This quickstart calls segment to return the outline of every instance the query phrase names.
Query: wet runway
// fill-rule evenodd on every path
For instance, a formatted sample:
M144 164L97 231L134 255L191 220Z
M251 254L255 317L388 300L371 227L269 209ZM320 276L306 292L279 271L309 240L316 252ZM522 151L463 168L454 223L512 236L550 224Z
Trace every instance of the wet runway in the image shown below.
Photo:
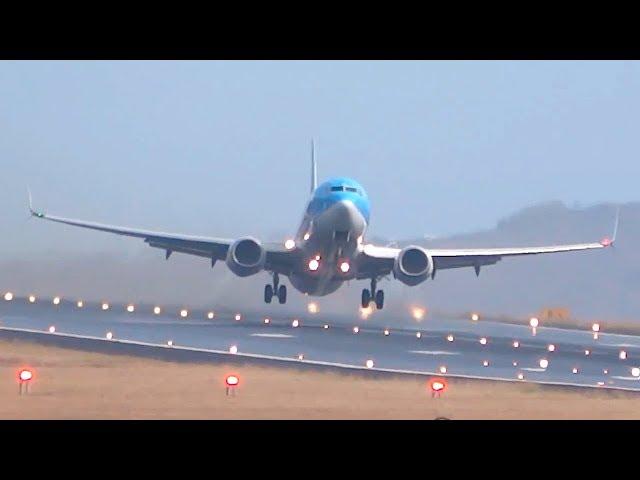
M0 336L35 335L40 337L73 338L75 342L108 342L112 345L138 345L154 349L162 349L164 358L193 351L219 361L221 356L233 355L244 359L294 363L302 365L425 375L438 375L630 390L640 390L640 370L634 371L640 364L640 337L601 332L595 341L592 332L540 327L534 336L530 327L483 321L474 321L428 319L420 324L420 329L389 329L367 326L366 321L355 320L353 325L338 325L320 314L296 318L270 317L267 324L262 316L249 315L236 321L233 314L218 314L210 320L205 311L190 312L182 319L178 311L155 315L151 306L136 306L135 312L128 312L125 305L110 305L108 310L102 310L100 304L83 304L82 309L72 302L62 301L55 306L50 299L38 299L33 304L24 298L15 298L10 301L0 299ZM48 332L53 325L55 332Z

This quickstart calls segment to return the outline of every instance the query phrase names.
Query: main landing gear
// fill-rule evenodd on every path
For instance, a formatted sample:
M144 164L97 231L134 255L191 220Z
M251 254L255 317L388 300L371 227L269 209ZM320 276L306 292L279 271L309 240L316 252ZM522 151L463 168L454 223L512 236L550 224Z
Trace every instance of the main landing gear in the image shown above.
M381 290L376 290L377 282L374 277L371 281L371 289L363 289L362 293L361 304L362 308L367 308L372 300L374 300L378 310L382 309L384 305L384 292Z
M287 294L287 290L285 285L279 285L279 276L277 273L273 273L273 285L269 284L266 285L264 291L264 300L266 303L270 303L274 295L277 296L279 303L282 304L286 303Z

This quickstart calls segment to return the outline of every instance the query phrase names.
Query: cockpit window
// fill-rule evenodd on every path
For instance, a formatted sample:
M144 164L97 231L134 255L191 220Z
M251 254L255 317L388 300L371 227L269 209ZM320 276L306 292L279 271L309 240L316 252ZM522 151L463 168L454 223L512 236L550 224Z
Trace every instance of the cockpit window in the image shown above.
M346 191L351 192L357 193L358 191L358 189L354 187L345 187Z
M331 189L332 192L339 192L344 191L344 187L342 186L332 186Z

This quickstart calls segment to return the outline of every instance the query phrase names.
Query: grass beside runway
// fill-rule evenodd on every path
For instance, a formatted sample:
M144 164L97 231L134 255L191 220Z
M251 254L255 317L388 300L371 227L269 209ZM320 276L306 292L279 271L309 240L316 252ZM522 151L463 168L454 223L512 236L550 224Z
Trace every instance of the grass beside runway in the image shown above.
M0 419L307 419L432 419L439 417L460 419L640 419L636 394L616 391L576 390L531 384L448 379L449 388L440 399L432 399L425 378L409 377L373 377L356 373L342 373L238 364L177 363L154 359L80 351L18 340L0 340ZM35 377L29 396L19 396L16 375L18 368L27 365L34 369ZM238 374L241 383L236 397L225 396L224 377L231 373Z

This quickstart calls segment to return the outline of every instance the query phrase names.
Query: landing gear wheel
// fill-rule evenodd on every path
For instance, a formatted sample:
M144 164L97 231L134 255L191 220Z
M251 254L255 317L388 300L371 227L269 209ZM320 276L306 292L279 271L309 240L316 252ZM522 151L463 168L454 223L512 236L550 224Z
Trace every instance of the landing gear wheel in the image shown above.
M274 294L273 287L269 284L268 283L265 287L264 292L264 301L267 303L271 303L272 298Z
M280 304L282 304L286 303L287 294L287 290L285 285L281 285L278 290L278 299Z
M375 301L377 310L382 310L384 305L384 293L382 290L378 290L375 297Z
M371 300L371 296L369 290L367 289L363 289L362 291L361 304L362 308L368 308Z

